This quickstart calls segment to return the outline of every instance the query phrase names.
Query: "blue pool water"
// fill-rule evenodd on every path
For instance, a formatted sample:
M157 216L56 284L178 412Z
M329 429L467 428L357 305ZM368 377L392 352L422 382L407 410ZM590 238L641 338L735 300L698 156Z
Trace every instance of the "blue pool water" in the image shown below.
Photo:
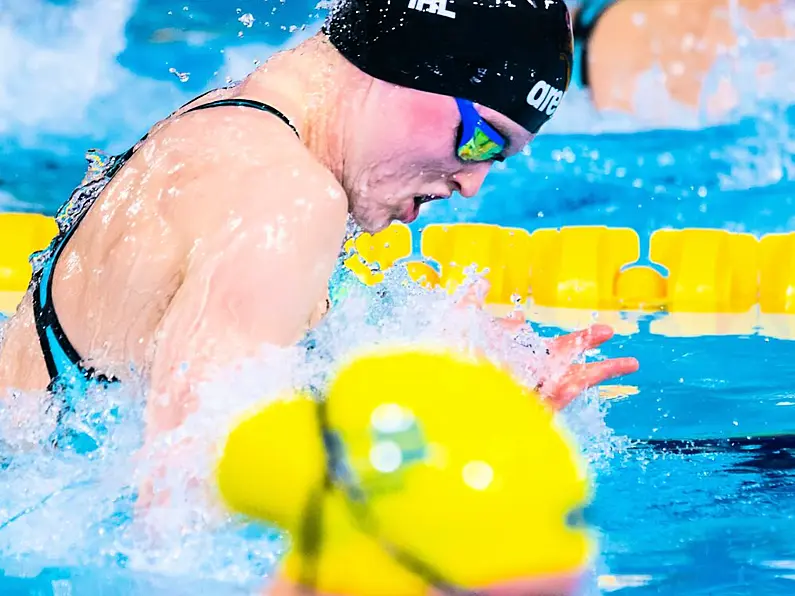
M603 590L633 595L774 595L795 593L795 425L795 342L772 338L750 328L746 335L686 338L664 337L650 331L650 315L641 320L637 334L616 337L601 353L611 356L635 355L642 370L629 380L640 393L603 405L603 422L614 438L588 447L610 449L611 455L596 462L597 499L587 515L601 533L602 558ZM0 209L53 212L83 174L85 148L96 146L119 152L136 139L153 122L193 95L243 74L281 45L315 25L322 10L312 1L173 2L169 0L117 1L112 7L98 0L35 1L0 11L0 52L8 57L0 76ZM719 227L762 234L795 228L793 111L786 101L771 99L715 125L676 123L662 130L648 130L642 121L596 116L576 92L549 133L538 138L528 153L495 170L478 198L432 205L414 228L436 221L482 221L531 229L564 225L601 224L636 228L645 247L650 231L664 227ZM114 501L108 498L61 504L23 535L8 521L23 499L7 480L0 494L0 594L244 594L251 579L236 581L233 572L214 579L176 557L173 575L140 564L130 554L135 538L125 534L114 541L97 541L96 534L113 514L63 519L66 510ZM78 524L86 536L69 553L47 547L47 541L65 540L58 527ZM219 560L229 556L228 569L238 564L222 544L214 543ZM82 470L80 463L60 462L56 471ZM19 77L25 56L36 66ZM255 19L250 28L239 19L250 12ZM559 328L539 327L545 336L560 333ZM190 73L182 83L176 73Z
M600 478L601 489L594 514L607 536L604 548L611 572L648 575L652 578L648 586L627 591L640 594L783 594L792 592L795 510L793 499L794 443L791 436L764 440L746 439L757 434L791 434L795 417L787 379L794 348L793 343L756 337L663 339L642 334L627 341L624 348L640 358L644 368L633 381L641 390L639 394L612 405L605 420L615 431L640 440L623 465L614 465ZM703 439L691 444L671 439ZM734 442L718 439L735 436Z

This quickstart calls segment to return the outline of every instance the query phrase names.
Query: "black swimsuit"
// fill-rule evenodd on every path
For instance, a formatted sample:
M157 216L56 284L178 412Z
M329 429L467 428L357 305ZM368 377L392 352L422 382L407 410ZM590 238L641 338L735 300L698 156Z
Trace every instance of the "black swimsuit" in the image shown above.
M46 250L32 256L32 263L34 271L31 283L35 324L50 379L48 389L63 400L63 406L59 412L59 419L63 411L70 408L74 399L85 394L85 390L92 384L108 385L119 381L114 378L98 373L94 368L84 365L82 358L66 335L59 321L53 301L53 273L56 263L78 226L109 182L131 157L148 135L145 135L137 144L119 156L103 157L97 152L89 152L89 172L82 184L73 192L70 198L58 211L56 217L59 227L59 233ZM297 130L286 116L272 106L250 99L222 99L187 109L182 115L199 110L221 107L247 107L267 112L279 118L298 135Z

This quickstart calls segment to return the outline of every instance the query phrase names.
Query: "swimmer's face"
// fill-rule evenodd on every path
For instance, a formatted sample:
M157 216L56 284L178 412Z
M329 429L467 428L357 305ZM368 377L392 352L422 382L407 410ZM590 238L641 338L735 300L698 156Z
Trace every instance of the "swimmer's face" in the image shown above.
M430 201L449 198L455 191L467 198L477 194L494 162L463 162L457 155L456 148L461 117L455 100L449 97L407 89L375 81L363 104L359 118L360 126L346 146L346 160L343 184L350 199L350 210L358 224L369 232L377 232L396 220L409 223L416 219L422 205ZM487 108L476 106L478 113L508 141L503 155L508 158L521 150L533 138L531 134L504 116Z

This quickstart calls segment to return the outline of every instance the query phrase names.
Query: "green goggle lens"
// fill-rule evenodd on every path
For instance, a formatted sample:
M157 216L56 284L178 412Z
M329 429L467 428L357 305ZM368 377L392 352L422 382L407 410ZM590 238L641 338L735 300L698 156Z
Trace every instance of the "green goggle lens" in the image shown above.
M493 160L500 161L504 158L502 154L507 144L503 136L495 130L479 115L471 101L456 98L461 118L456 149L457 156L464 161L476 162Z
M462 160L469 161L487 161L497 158L503 150L503 146L492 139L478 127L471 138L458 147L458 155Z

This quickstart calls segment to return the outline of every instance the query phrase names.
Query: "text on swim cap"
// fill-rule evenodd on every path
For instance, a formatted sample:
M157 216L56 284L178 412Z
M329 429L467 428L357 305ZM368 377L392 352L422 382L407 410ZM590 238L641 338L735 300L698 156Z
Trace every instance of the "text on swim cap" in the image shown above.
M450 18L455 18L455 12L451 11L447 9L447 0L409 0L409 8L423 12L427 12Z
M535 108L549 116L552 116L556 110L563 96L563 92L542 80L537 82L527 95L527 103L531 106Z

